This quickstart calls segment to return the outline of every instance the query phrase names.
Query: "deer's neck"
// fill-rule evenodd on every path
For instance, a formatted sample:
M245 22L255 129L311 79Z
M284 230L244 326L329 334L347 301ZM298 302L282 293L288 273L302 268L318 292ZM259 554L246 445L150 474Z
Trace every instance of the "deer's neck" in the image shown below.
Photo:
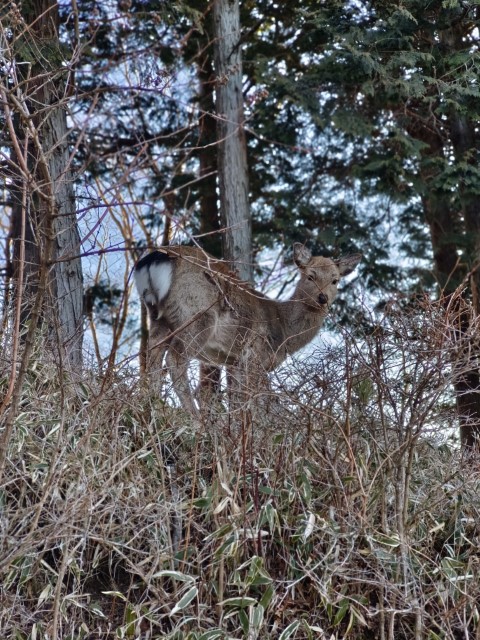
M277 302L277 316L282 325L284 345L288 353L293 353L306 345L312 340L319 330L325 319L327 311L311 309L295 296L297 291L290 300L283 302Z

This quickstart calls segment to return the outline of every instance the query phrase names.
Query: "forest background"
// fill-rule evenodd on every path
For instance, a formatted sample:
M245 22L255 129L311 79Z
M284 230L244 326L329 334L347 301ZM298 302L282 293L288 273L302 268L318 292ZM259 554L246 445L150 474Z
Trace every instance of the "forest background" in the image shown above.
M478 340L480 227L478 2L300 2L295 3L243 2L59 2L35 0L1 5L1 131L3 274L1 447L0 456L2 522L0 627L6 637L279 637L478 638L478 487L475 446L480 423ZM131 285L131 268L144 249L168 243L193 241L218 257L223 254L268 294L283 296L291 282L288 248L295 241L307 243L315 254L364 253L357 275L336 301L329 326L342 338L276 375L275 387L284 404L284 418L259 432L246 422L239 436L224 415L215 432L206 423L199 432L171 401L153 397L139 382L135 365L141 311ZM225 198L225 141L235 138L243 149L233 175L247 176L234 204L244 217L234 221ZM220 94L231 91L239 105L232 133L226 133ZM218 32L220 20L232 11L241 26L232 43Z

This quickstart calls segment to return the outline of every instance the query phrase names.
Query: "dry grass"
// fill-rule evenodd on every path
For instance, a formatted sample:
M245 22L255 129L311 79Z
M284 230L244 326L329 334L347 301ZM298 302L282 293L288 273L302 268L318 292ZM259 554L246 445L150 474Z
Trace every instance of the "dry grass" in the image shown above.
M374 332L361 339L346 336L340 348L317 354L309 362L292 364L284 378L277 376L280 406L272 417L254 425L246 409L239 427L225 414L198 426L179 410L155 398L139 385L134 373L125 372L108 385L92 376L60 381L56 369L37 359L28 374L0 489L0 638L4 639L211 638L439 639L479 639L480 586L480 477L477 464L463 459L453 440L452 378L461 370L462 360L450 345L451 331L442 307L425 302L415 314L392 308Z

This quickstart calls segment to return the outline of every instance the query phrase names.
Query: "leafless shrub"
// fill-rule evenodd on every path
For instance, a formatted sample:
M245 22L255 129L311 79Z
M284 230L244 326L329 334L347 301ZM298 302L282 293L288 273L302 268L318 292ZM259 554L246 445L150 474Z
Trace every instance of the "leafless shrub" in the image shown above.
M252 638L478 638L480 484L476 465L465 464L455 440L451 387L462 370L463 350L451 338L452 318L448 308L424 299L409 307L394 303L367 336L344 335L340 346L321 349L304 362L292 362L274 379L278 400L269 419L256 424L246 408L240 432L232 428L220 407L215 420L205 418L202 429L167 398L154 397L137 382L137 373L125 371L113 379L83 375L75 384L60 380L54 367L38 358L27 374L1 485L0 594L1 638L103 638L116 637L169 638L247 637Z

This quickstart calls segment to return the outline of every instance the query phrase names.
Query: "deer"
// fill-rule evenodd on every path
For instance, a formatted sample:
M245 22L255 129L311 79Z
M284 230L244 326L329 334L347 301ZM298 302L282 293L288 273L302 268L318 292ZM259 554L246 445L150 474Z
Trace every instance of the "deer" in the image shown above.
M157 363L160 369L165 355L174 390L183 409L195 416L200 414L189 379L189 363L194 360L243 372L244 377L256 373L256 387L260 378L267 384L268 373L273 371L290 355L307 345L318 333L337 294L337 288L341 278L352 272L362 258L362 254L353 254L336 259L313 255L308 248L298 242L293 244L293 258L300 276L291 298L283 302L274 300L255 290L252 285L239 279L224 261L217 259L197 247L179 245L160 247L142 257L134 267L134 279L140 298L147 309L149 320L149 370Z

